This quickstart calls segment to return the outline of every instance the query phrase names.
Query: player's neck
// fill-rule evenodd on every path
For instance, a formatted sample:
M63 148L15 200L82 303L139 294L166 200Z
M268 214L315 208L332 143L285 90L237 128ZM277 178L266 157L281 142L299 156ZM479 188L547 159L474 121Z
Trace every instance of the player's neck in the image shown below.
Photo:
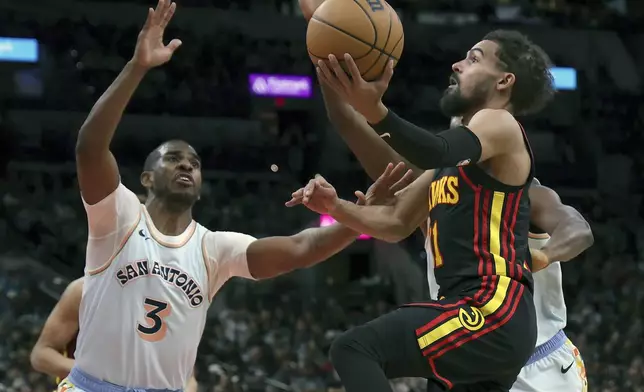
M192 208L177 209L165 204L161 200L153 198L146 203L146 208L153 224L160 233L169 236L176 236L182 234L192 222Z

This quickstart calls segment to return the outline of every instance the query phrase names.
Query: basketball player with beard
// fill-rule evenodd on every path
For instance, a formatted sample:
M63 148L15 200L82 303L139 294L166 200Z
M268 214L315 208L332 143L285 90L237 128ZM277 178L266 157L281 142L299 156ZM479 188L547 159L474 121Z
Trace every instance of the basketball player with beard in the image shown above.
M345 225L387 241L398 241L406 237L426 219L429 211L431 226L428 233L438 290L431 297L442 299L408 305L342 335L331 347L332 360L348 392L367 390L377 392L392 391L386 378L425 377L438 388L450 389L455 385L466 391L508 391L534 350L536 338L536 319L532 296L533 286L528 238L530 215L528 191L534 172L532 156L526 136L513 115L539 111L553 95L549 58L539 48L518 32L495 31L471 48L464 59L454 64L450 85L441 100L441 107L448 116L463 116L463 124L435 135L403 120L385 106L381 100L393 73L393 64L389 65L381 79L374 82L364 82L350 55L343 56L352 77L347 77L334 56L318 64L319 79L360 113L377 132L390 134L387 141L395 151L425 172L399 195L393 205L373 207L355 207L338 198L334 188L322 178L316 178L296 193L307 207L317 212L330 214Z
M79 309L82 295L83 277L70 282L56 305L48 317L37 341L31 353L30 359L32 367L39 372L47 374L56 379L56 385L68 376L74 365L74 355L79 328ZM199 386L193 374L184 388L184 392L196 392Z
M201 161L195 149L186 142L174 140L163 143L146 157L140 180L147 193L145 205L121 182L117 162L109 148L118 124L133 93L148 71L169 61L182 42L175 39L166 45L163 41L164 30L175 13L176 5L168 0L160 0L155 9L150 8L146 22L138 37L133 57L93 107L78 135L76 147L76 159L80 191L88 219L89 232L83 290L79 311L79 330L74 366L69 375L59 386L59 391L93 391L116 392L154 390L179 391L185 386L192 372L209 305L214 296L231 277L240 277L253 280L265 279L317 264L348 246L358 236L357 232L341 225L309 229L291 236L257 238L241 233L208 230L193 220L192 208L200 198L202 180ZM367 198L366 203L378 202L373 198Z

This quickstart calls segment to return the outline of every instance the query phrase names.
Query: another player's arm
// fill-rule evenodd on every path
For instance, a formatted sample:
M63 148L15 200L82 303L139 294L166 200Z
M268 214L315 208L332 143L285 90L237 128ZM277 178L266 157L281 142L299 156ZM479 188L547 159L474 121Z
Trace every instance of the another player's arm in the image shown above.
M249 272L253 278L258 279L272 278L298 269L311 267L331 257L347 247L356 239L359 234L351 229L339 224L335 224L327 227L309 228L291 236L278 236L259 239L249 245L246 254Z
M198 383L195 377L194 376L194 370L193 373L189 379L184 389L184 392L197 392L198 390Z
M522 147L523 140L520 131L519 125L511 114L504 110L485 109L476 113L466 126L462 125L454 127L436 134L415 125L399 117L381 103L372 112L367 115L367 120L378 133L388 133L392 136L386 139L388 144L410 162L420 168L425 170L443 167L452 167L464 161L475 163L485 161L497 156L513 152Z
M54 308L46 321L42 331L30 355L31 364L35 370L48 374L54 377L64 378L68 375L74 365L74 360L66 357L62 354L77 333L79 328L79 310L82 293L82 279L78 279L69 284L56 306Z
M411 184L396 195L396 199L394 205L385 205L365 206L355 205L339 198L333 209L329 211L332 217L337 221L359 232L364 233L387 242L398 242L407 237L427 218L429 189L434 176L434 171L430 170L425 172Z
M172 17L176 6L169 0L160 0L155 10L149 9L147 20L138 38L134 56L125 66L121 72L95 104L79 132L76 145L76 158L79 184L84 201L89 205L98 203L116 190L120 181L116 160L109 149L117 126L129 101L148 70L168 61L181 42L173 39L166 47L163 43L163 31Z
M537 183L533 183L529 190L531 205L531 222L549 234L551 238L545 247L541 249L549 261L569 261L593 245L594 239L590 225L578 211L570 206L563 204L557 193L553 190Z

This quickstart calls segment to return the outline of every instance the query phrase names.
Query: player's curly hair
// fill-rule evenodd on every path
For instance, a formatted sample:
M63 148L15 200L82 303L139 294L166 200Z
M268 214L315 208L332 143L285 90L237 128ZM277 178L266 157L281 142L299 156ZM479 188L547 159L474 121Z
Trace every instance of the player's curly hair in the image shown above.
M542 48L530 41L528 37L518 31L506 30L496 30L487 34L483 39L495 42L499 47L497 54L499 65L502 69L515 75L515 83L512 89L510 102L516 115L534 114L544 108L554 95L554 83L550 68L552 64L550 59Z

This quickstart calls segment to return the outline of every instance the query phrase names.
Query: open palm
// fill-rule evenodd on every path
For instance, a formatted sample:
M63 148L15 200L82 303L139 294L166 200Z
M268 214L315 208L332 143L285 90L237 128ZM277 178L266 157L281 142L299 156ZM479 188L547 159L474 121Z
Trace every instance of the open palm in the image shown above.
M176 9L176 4L168 0L159 0L155 9L149 8L147 18L144 26L139 34L133 58L133 61L138 65L145 68L152 68L163 64L169 61L176 49L183 43L177 39L172 39L168 45L163 44L163 38L165 29L172 18Z

